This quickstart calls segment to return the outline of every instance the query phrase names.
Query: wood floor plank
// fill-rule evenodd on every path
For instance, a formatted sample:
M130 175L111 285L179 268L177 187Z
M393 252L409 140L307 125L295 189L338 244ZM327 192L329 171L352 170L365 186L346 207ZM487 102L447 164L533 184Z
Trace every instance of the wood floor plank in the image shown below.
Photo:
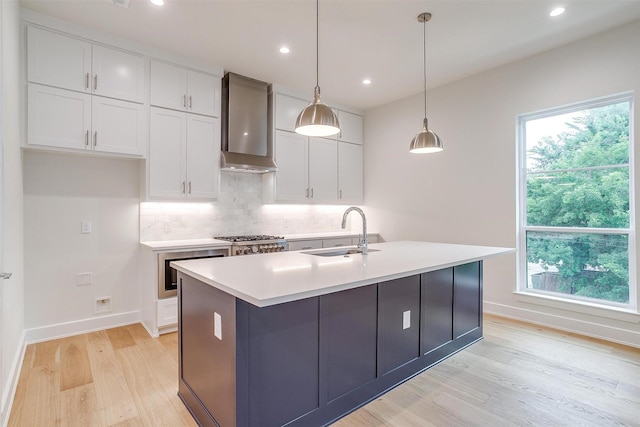
M59 391L59 373L56 363L48 366L39 366L31 368L25 383L21 384L26 388L22 400L22 404L18 406L21 409L14 418L13 408L9 426L61 426Z
M135 346L136 342L130 333L127 328L120 327L118 328L113 328L105 330L109 338L111 345L114 350L117 350L128 347Z
M62 339L60 343L60 392L92 383L93 380L87 350L87 339L86 335L81 335Z
M93 376L100 420L103 425L110 426L131 418L137 417L138 415L134 402L123 375L121 367L105 331L89 333L87 339L87 348Z
M59 358L59 349L61 341L60 339L51 340L39 343L35 346L35 356L33 362L33 367L50 366L58 362Z
M104 424L100 422L95 389L92 383L66 390L61 392L60 396L61 406L61 427L89 427L94 426L98 427Z

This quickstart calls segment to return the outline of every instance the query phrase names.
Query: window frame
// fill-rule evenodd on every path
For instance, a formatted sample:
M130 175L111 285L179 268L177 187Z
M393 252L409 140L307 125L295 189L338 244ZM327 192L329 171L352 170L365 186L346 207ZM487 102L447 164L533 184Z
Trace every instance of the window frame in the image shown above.
M618 94L520 115L516 116L516 134L517 178L516 189L517 207L516 236L517 242L516 293L521 295L544 298L550 300L607 309L638 312L638 288L636 280L637 259L636 254L635 202L634 155L634 101L632 91ZM626 235L628 243L629 303L624 303L536 289L528 288L527 265L527 235L528 231L582 234L607 234ZM539 171L532 174L527 172L527 156L526 125L528 121L552 117L573 112L601 107L624 102L629 102L629 160L627 165L607 165L584 168L575 168L559 171ZM629 171L629 228L599 228L577 227L537 226L527 225L527 176L551 172L570 172L593 169L613 168L617 166L627 166Z

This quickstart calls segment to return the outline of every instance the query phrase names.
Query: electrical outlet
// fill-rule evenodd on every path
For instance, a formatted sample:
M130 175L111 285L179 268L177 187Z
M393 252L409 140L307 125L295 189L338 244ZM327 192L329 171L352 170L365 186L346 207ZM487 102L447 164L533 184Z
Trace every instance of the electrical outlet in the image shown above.
M105 313L110 312L112 311L111 304L111 299L110 295L105 297L97 298L95 301L95 305L94 310L95 314Z
M92 222L87 220L83 220L82 222L81 220L81 233L84 234L90 234L92 231Z
M403 330L411 327L411 311L409 310L403 312Z
M86 272L84 273L77 273L77 277L76 284L78 286L91 285L92 283L92 273L90 272Z
M216 312L214 312L214 322L213 320L214 326L214 336L220 340L222 340L222 318L220 314Z

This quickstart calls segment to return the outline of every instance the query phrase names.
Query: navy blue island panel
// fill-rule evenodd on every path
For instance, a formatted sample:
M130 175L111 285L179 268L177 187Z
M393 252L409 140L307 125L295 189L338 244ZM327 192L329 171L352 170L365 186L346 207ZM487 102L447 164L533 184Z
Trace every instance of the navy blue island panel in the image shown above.
M199 425L224 427L319 426L328 425L445 358L482 338L482 261L444 269L306 299L260 308L181 273L179 277L179 395Z

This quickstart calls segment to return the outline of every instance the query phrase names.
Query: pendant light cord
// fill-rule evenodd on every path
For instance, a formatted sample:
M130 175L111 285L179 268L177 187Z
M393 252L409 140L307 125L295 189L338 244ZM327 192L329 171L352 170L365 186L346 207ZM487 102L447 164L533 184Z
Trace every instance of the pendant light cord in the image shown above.
M425 19L423 23L423 59L424 81L424 104L425 120L427 116L427 70L426 47L426 24L427 20Z
M319 0L316 0L316 87L319 87Z

